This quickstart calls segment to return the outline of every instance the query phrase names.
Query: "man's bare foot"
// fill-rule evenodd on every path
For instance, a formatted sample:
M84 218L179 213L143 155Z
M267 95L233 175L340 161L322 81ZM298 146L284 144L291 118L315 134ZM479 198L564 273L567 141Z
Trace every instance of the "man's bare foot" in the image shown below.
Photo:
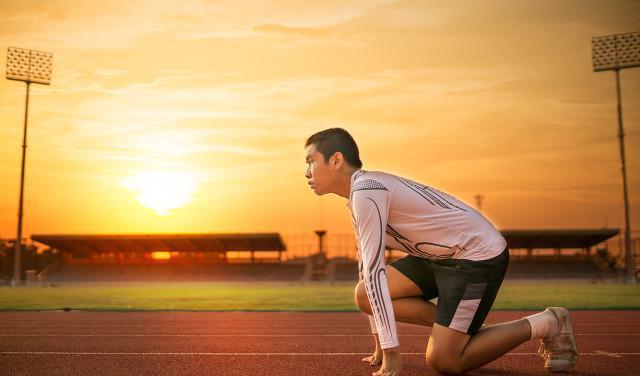
M383 359L383 355L382 350L378 349L377 348L373 355L363 358L362 361L365 362L369 363L370 366L377 366L381 364Z

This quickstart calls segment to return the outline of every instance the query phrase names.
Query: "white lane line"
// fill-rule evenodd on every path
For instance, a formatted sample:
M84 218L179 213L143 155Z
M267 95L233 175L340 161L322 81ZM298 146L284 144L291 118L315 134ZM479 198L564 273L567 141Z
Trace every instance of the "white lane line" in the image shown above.
M287 338L294 337L371 337L373 334L0 334L0 337L219 337L223 338L244 337L272 337L276 338L281 337ZM618 334L596 333L576 333L575 336L596 336L611 337L640 336L640 333L622 333ZM413 337L428 338L430 334L400 334L399 337Z
M574 333L574 336L610 336L614 337L623 336L640 336L640 333Z
M65 329L74 328L143 328L160 328L183 329L196 328L200 329L204 327L220 326L216 323L205 323L201 325L164 325L160 324L154 325L149 324L133 325L102 325L98 324L94 325L69 325L41 324L16 324L12 325L0 324L0 327L48 328L61 328ZM256 324L246 323L237 323L239 326L251 328L261 328L267 326L274 328L287 328L291 327L291 324L284 323L280 324L267 323L263 324L255 323ZM331 327L327 325L321 326L315 325L303 325L309 329L325 329ZM340 326L353 330L358 330L366 327L362 325L351 325L347 326Z
M173 325L151 324L113 324L76 325L62 325L58 323L53 324L41 323L43 324L29 323L10 323L5 322L0 323L0 327L32 327L55 328L176 328L201 328L208 325L217 325L217 323L206 322L201 325ZM623 327L628 328L627 331L631 330L635 331L640 330L640 326L625 324L608 323L605 325L601 324L595 325L575 324L573 328L581 329L589 327L596 327L600 328L605 327ZM257 323L241 323L246 327L263 327L265 324ZM272 327L286 327L291 326L288 324L268 323ZM309 328L325 328L328 326L316 325L305 325ZM354 324L356 325L345 325L345 327L354 328L360 328L364 325Z
M225 338L242 337L258 337L262 338L267 337L283 337L287 338L294 337L371 337L372 334L298 334L0 334L0 337L221 337ZM400 335L400 337L406 337L410 336L415 337L428 337L428 335L418 336L420 335L408 335L406 336Z
M0 334L0 337L207 337L232 338L236 337L263 338L268 337L281 338L304 337L371 337L373 334L361 334L347 335L339 334L335 335L329 334L317 334L293 334L289 335L281 334L241 334L237 335L231 334L151 334ZM405 336L399 335L399 337L428 337L428 335L421 336L413 335L409 335Z
M597 354L609 357L618 358L623 357L618 353L613 353L600 350L595 350L594 353L598 353Z
M295 353L291 352L230 352L53 352L23 351L17 352L8 351L4 352L0 352L0 355L124 355L147 356L164 356L168 355L183 356L284 356L355 356L370 355L370 352L337 352L333 353L311 352L299 352ZM622 353L609 353L597 351L590 353L580 353L581 356L604 356L609 357L613 356L617 357L628 356L640 356L640 352ZM510 353L504 354L510 356L539 356L537 352L525 352L521 353ZM406 352L400 354L411 356L415 355L424 356L424 352Z

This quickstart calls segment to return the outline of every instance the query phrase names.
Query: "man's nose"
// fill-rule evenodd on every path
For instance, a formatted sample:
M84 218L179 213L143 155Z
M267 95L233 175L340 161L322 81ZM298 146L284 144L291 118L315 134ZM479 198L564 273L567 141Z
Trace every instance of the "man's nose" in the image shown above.
M308 179L310 179L312 175L311 176L310 166L306 169L305 176Z

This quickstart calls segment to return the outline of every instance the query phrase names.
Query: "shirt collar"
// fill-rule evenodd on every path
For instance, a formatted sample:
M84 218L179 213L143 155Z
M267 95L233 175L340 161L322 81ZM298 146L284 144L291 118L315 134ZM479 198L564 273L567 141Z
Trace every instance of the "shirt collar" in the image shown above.
M357 169L352 175L350 181L351 179L351 184L352 186L356 178L362 170L361 169Z
M355 180L360 174L362 171L361 169L357 169L352 175L350 179L350 193L349 198L347 202L347 207L351 208L351 191L353 188Z

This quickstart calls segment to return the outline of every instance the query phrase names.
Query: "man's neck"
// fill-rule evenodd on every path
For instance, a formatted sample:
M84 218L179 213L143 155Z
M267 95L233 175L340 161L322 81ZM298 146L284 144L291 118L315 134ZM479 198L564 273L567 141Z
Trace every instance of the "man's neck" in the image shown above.
M340 196L348 199L350 195L351 187L351 179L353 175L358 169L356 168L347 168L345 172L341 177L339 181L338 189L335 193Z

